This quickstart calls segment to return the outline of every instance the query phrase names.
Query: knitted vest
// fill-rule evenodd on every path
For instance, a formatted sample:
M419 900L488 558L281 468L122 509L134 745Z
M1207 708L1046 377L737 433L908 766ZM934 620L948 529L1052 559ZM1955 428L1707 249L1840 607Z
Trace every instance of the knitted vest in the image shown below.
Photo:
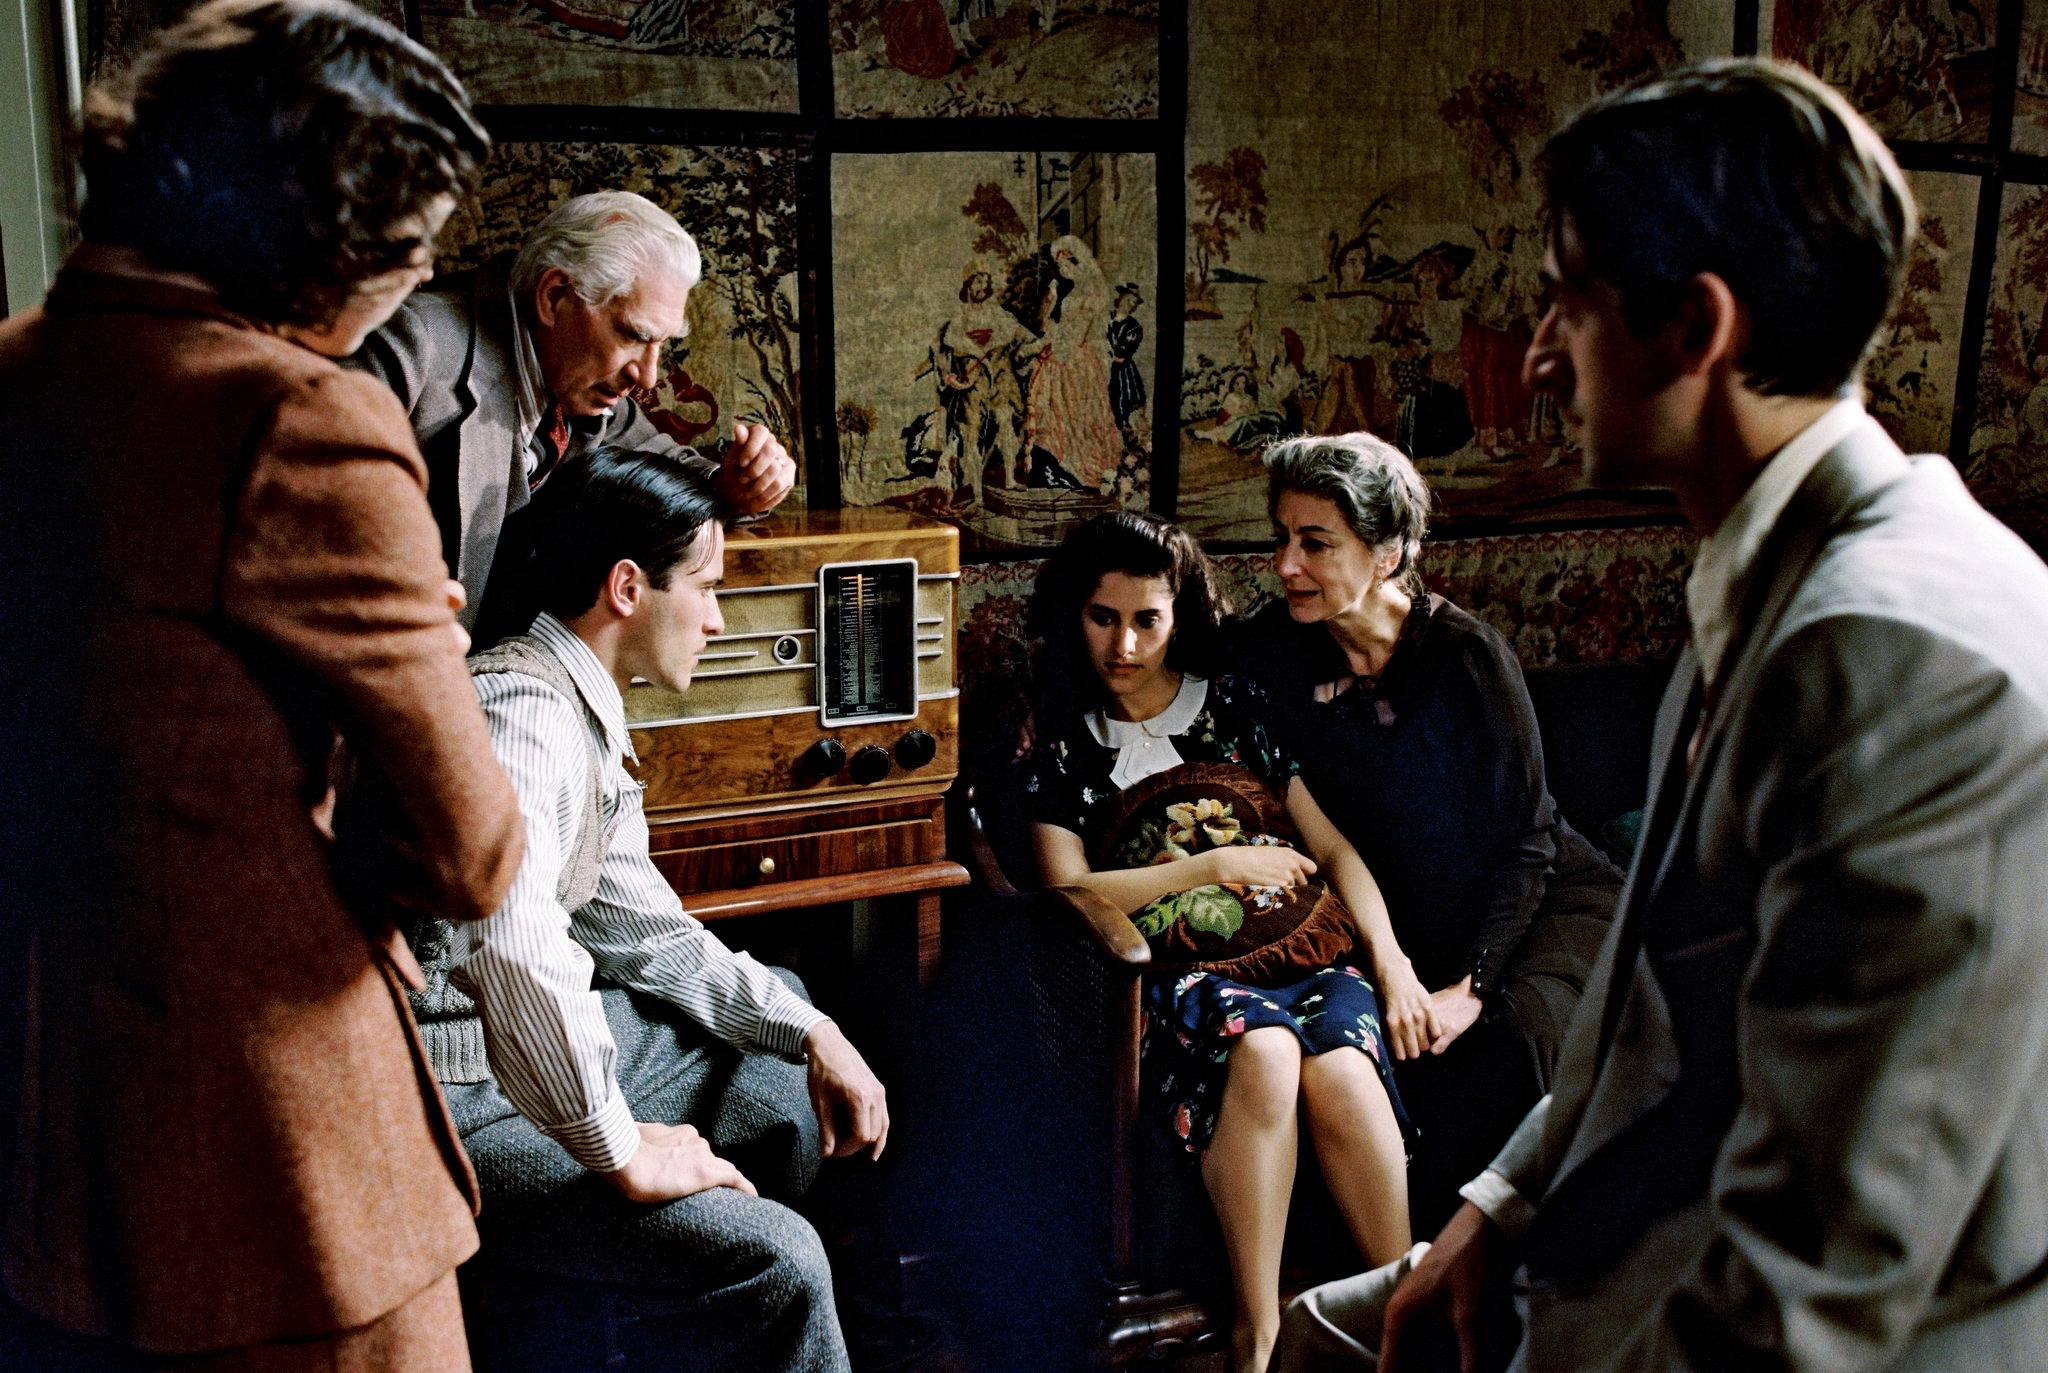
M407 933L428 987L409 996L437 1080L446 1083L477 1083L490 1076L481 1015L473 999L451 982L452 924L446 920L424 919ZM601 821L601 758L586 733L588 779L584 805L574 844L558 880L555 897L564 910L572 912L590 900L597 888L601 864L619 823L616 810L609 824ZM515 636L468 660L472 675L513 672L537 678L580 707L590 728L602 728L566 668L550 647L529 636Z

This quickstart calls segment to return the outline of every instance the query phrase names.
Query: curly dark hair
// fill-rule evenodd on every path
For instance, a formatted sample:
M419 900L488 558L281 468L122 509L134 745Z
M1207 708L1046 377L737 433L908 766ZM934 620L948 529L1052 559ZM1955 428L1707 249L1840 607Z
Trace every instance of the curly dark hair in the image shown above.
M216 285L229 305L261 321L320 327L330 323L358 283L400 267L430 241L404 227L445 195L463 196L473 185L491 146L460 85L437 58L387 24L340 0L214 0L154 37L129 70L88 92L81 160L89 191L80 222L86 240L138 248L157 268L191 272Z
M1061 730L1082 713L1099 707L1107 696L1088 653L1081 622L1084 608L1105 575L1115 571L1138 578L1165 577L1173 594L1174 636L1167 653L1167 666L1208 676L1216 669L1218 629L1237 612L1196 540L1183 527L1150 514L1118 511L1099 515L1076 527L1040 571L1025 614L1025 631L1032 641L1032 692L1034 713L1044 726Z

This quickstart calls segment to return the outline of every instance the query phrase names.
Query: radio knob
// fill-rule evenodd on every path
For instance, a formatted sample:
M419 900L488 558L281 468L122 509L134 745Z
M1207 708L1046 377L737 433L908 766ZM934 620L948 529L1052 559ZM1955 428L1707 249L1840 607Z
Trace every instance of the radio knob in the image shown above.
M856 782L865 785L876 783L887 777L891 769L891 761L888 751L876 745L868 745L861 748L853 755L850 766L851 775Z
M800 767L812 777L821 780L835 776L845 764L846 756L843 746L836 739L820 738L800 758Z
M936 754L936 741L928 732L921 730L910 730L895 745L895 758L898 764L907 770L914 770L931 762Z

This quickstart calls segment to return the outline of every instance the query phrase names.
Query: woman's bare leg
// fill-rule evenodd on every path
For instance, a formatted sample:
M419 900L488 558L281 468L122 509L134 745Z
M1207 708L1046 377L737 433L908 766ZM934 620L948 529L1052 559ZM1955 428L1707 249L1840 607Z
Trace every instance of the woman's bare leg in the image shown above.
M1361 1049L1343 1047L1304 1060L1300 1072L1302 1100L1325 1182L1369 1266L1376 1267L1399 1257L1410 1245L1404 1142L1388 1094L1374 1064Z
M1296 1169L1297 1117L1302 1062L1299 1039L1291 1029L1271 1026L1248 1031L1231 1051L1227 1081L1212 1142L1202 1161L1202 1174L1220 1221L1230 1262L1237 1312L1233 1335L1233 1362L1236 1373L1263 1373L1279 1331L1279 1269L1287 1212Z

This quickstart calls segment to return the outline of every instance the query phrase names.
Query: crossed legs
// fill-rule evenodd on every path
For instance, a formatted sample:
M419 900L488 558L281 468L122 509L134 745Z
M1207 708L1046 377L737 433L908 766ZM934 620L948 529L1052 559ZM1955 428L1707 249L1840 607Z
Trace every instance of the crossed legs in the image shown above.
M1233 1365L1241 1373L1262 1373L1279 1330L1279 1269L1289 1201L1297 1164L1297 1109L1304 1110L1328 1186L1369 1266L1390 1262L1408 1248L1404 1149L1391 1104L1372 1062L1358 1049L1342 1048L1303 1060L1299 1037L1284 1027L1249 1030L1231 1051L1228 1076L1212 1142L1202 1161L1203 1178L1218 1214L1230 1262L1237 1312L1233 1333Z

